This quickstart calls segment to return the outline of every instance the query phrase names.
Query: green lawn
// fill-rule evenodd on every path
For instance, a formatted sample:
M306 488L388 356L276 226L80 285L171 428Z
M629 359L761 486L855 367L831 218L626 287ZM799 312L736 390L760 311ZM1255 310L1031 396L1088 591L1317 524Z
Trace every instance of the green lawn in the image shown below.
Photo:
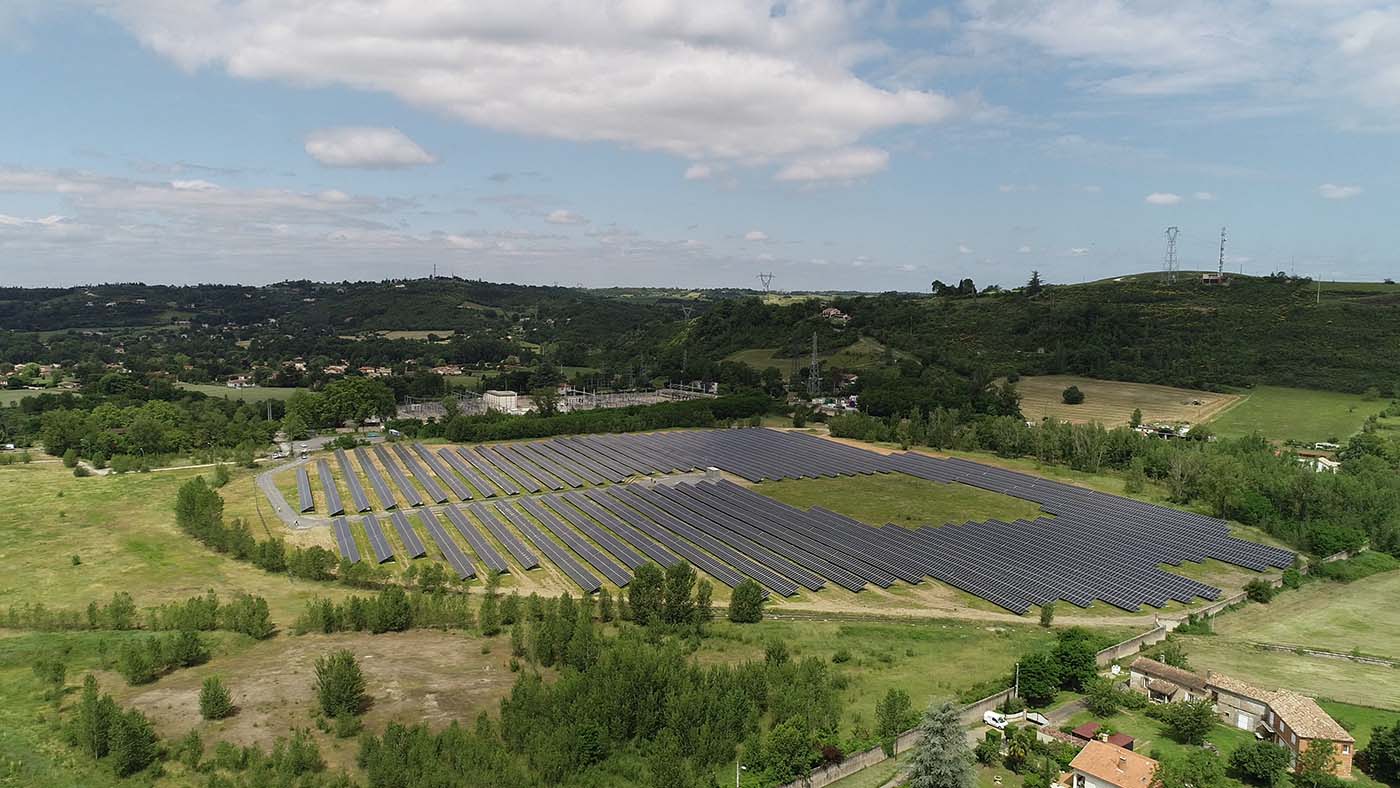
M1320 700L1319 705L1345 728L1356 740L1357 749L1364 748L1370 741L1373 731L1379 728L1392 726L1400 721L1400 711L1395 711L1365 706L1361 706L1329 700Z
M1210 427L1223 437L1240 437L1256 431L1273 440L1294 440L1310 443L1324 441L1341 442L1358 430L1368 417L1380 411L1385 404L1378 400L1367 402L1360 395L1302 389L1262 386L1250 391L1245 399L1210 422Z
M1099 722L1117 731L1135 737L1134 751L1147 755L1156 751L1167 759L1185 753L1194 747L1179 743L1168 736L1160 723L1149 718L1143 710L1125 710L1106 718L1099 718L1085 710L1072 716L1066 724L1073 727L1092 721ZM1254 734L1218 723L1206 738L1217 747L1222 757L1228 759L1230 752L1242 745L1254 741Z
M803 510L817 505L870 524L892 523L909 526L927 524L962 523L972 520L1000 519L1006 521L1044 516L1038 506L1026 501L960 484L944 484L901 474L876 474L826 479L803 479L761 483L753 487L755 491Z
M1326 581L1309 582L1299 590L1280 593L1269 605L1251 605L1218 618L1214 624L1219 637L1304 646L1349 653L1355 650L1367 654L1400 659L1400 607L1394 603L1400 596L1400 572L1384 572L1346 584Z
M860 337L850 345L833 352L819 354L819 359L831 366L847 369L861 369L886 365L888 347L871 337ZM749 348L731 353L725 360L741 362L760 370L772 366L786 373L807 365L810 360L809 354L798 357L778 357L776 348ZM893 355L896 359L910 357L907 353L895 350Z
M209 397L249 402L256 402L270 399L275 400L285 400L291 397L295 392L306 390L297 388L259 387L258 386L240 389L233 389L221 384L202 384L180 383L181 387L189 390L202 392Z

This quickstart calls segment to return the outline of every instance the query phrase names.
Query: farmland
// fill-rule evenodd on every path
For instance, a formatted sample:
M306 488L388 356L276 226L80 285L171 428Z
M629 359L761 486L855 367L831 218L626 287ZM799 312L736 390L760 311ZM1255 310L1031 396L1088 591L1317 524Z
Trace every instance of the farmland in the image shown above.
M1129 424L1134 409L1141 409L1143 422L1196 423L1207 421L1236 403L1239 398L1233 395L1148 384L1108 381L1068 375L1047 375L1021 378L1016 385L1021 395L1021 410L1028 420L1049 418L1080 423L1097 422L1109 427ZM1062 392L1070 386L1077 386L1085 395L1084 403L1069 406L1062 401Z
M1257 432L1272 440L1291 440L1307 443L1325 441L1340 442L1356 432L1368 417L1379 412L1384 404L1377 401L1368 401L1360 395L1303 389L1261 386L1252 390L1237 404L1222 413L1210 423L1211 428L1221 437L1238 437Z
M180 387L193 391L197 391L210 397L245 402L258 402L270 399L275 400L286 400L298 391L303 390L298 388L268 387L255 386L244 388L230 388L221 384L201 384L181 383Z
M1311 582L1298 590L1280 594L1268 605L1253 605L1219 618L1215 629L1219 637L1303 646L1345 653L1356 652L1400 659L1400 609L1393 603L1400 595L1400 572L1384 572L1349 583Z

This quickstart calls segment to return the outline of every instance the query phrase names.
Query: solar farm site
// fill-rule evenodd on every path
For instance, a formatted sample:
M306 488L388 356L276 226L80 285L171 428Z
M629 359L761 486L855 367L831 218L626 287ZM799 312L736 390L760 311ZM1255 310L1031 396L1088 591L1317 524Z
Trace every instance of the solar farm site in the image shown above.
M573 436L515 443L441 448L399 443L358 448L310 463L319 486L313 486L307 463L296 467L297 508L312 517L328 517L338 550L347 560L404 561L425 557L445 562L462 579L529 571L549 563L585 593L627 585L635 568L648 561L666 566L681 560L731 589L747 577L783 598L837 586L850 592L937 580L1016 614L1055 600L1085 607L1098 600L1127 611L1219 598L1221 589L1162 568L1213 559L1257 572L1289 567L1293 552L1235 538L1224 521L964 460L905 453L886 455L800 433L760 429L721 429L637 434ZM969 522L917 527L862 522L819 507L800 510L753 491L767 481L900 473L939 484L962 484L1036 504L1043 514L1030 520ZM940 523L938 511L929 511L925 520Z

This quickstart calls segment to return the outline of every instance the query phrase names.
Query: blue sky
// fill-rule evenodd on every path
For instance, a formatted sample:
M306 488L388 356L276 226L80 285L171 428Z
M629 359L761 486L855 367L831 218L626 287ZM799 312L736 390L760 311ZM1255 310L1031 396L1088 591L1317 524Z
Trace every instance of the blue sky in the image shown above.
M1178 225L1184 267L1214 267L1221 225L1228 225L1227 267L1255 274L1277 269L1343 280L1394 276L1400 228L1394 216L1400 171L1400 7L1349 0L1122 2L1118 0L971 0L947 4L797 0L783 3L512 0L6 0L0 19L0 274L8 284L376 279L441 272L500 281L594 285L757 286L757 273L771 270L780 289L925 290L933 278L1019 285L1036 268L1050 281L1075 281L1160 267L1165 226Z

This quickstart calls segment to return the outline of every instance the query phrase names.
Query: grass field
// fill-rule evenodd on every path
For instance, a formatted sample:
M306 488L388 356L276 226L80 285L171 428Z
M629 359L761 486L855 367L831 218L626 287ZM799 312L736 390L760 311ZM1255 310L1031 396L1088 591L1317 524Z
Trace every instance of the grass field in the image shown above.
M1215 629L1219 637L1310 647L1346 653L1356 650L1366 654L1400 659L1400 607L1394 604L1400 597L1400 572L1385 572L1346 584L1326 581L1312 582L1297 590L1280 593L1269 605L1251 605L1217 618Z
M1106 718L1100 718L1087 711L1082 711L1072 716L1065 724L1076 727L1087 722L1098 721L1110 727L1115 731L1125 733L1135 738L1133 751L1145 754L1157 749L1165 759L1188 753L1192 747L1178 743L1166 734L1161 723L1151 719L1141 710L1124 710ZM1217 723L1212 729L1207 738L1218 750L1222 757L1228 759L1230 753L1240 746L1254 741L1253 733Z
M1107 427L1129 425L1133 409L1141 409L1144 424L1159 421L1201 423L1240 399L1234 395L1155 385L1099 380L1074 376L1054 375L1049 376L1022 377L1016 385L1022 396L1021 409L1026 418L1037 421L1046 417L1078 423L1100 422ZM1062 400L1063 391L1071 385L1076 386L1085 394L1085 401L1078 405L1065 405Z
M1260 386L1248 393L1242 401L1224 412L1210 422L1211 428L1221 437L1238 437L1257 432L1272 440L1295 440L1307 443L1324 441L1341 442L1357 431L1369 416L1379 412L1385 405L1379 401L1366 402L1360 395L1302 389Z
M40 391L22 389L18 390L0 389L0 407L8 407L16 404L26 397L36 396L45 393L52 393L57 394L63 391L55 389Z
M960 484L943 484L900 474L878 474L827 479L804 479L767 482L751 487L754 491L796 507L804 509L819 506L873 525L892 523L913 527L926 524L963 523L968 521L1032 519L1043 515L1038 506L1026 501Z
M256 386L248 388L234 389L221 384L202 384L180 383L181 387L189 390L202 392L210 397L248 402L257 402L270 399L275 400L285 400L291 397L295 392L305 390L298 388L264 387Z
M1304 694L1360 705L1400 709L1400 671L1386 666L1370 665L1339 659L1311 657L1291 652L1265 650L1219 636L1181 636L1192 668L1202 673L1209 669L1222 672L1266 689L1289 688Z

